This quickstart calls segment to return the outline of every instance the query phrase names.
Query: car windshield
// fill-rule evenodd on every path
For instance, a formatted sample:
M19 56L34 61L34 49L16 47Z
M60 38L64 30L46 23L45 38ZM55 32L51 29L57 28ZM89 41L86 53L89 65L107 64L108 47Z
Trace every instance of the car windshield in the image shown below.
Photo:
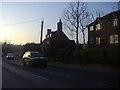
M40 53L31 53L31 56L34 57L39 57L44 56Z
M12 53L8 53L7 56L14 56L14 54Z

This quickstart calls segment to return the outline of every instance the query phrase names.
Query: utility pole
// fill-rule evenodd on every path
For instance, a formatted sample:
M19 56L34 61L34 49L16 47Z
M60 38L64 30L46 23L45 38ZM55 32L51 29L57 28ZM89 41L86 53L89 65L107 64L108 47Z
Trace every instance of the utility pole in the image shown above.
M118 3L118 10L120 10L120 0Z
M43 30L43 21L42 19L41 26L41 35L40 40L40 44L42 44L42 40Z

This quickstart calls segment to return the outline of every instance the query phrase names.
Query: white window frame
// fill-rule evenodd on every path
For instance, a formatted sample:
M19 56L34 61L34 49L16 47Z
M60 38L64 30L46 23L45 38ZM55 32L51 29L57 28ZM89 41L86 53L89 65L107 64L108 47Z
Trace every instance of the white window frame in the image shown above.
M100 30L101 28L101 24L99 23L97 24L96 25L96 31Z
M118 43L118 34L114 34L116 35L110 35L110 44L114 44Z
M47 40L47 44L50 44L49 40L48 42Z
M113 25L114 27L118 25L118 19L116 18L114 19L113 20Z
M100 37L96 37L96 44L99 45L101 44L101 38Z
M93 31L94 30L94 26L90 26L90 31Z

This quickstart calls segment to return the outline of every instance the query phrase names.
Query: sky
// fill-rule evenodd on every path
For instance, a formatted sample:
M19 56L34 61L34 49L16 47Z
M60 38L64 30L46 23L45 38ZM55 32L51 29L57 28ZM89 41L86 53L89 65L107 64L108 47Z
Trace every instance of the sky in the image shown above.
M69 2L1 2L0 5L0 41L4 41L7 40L12 42L10 43L19 44L24 44L30 42L39 43L40 35L40 31L41 21L44 20L43 35L43 39L45 38L46 32L48 28L52 29L52 31L55 31L57 28L57 23L59 20L64 15L62 15L64 11L68 6ZM119 10L118 9L118 2L87 2L88 4L88 8L90 12L94 14L97 11L95 10L102 12L104 16L105 15L113 11ZM69 38L75 40L74 35L73 36L69 35L71 34L69 30L67 30L63 25L63 31L68 37ZM79 34L79 42L82 43L82 36L83 35ZM86 34L86 41L87 39L87 32Z

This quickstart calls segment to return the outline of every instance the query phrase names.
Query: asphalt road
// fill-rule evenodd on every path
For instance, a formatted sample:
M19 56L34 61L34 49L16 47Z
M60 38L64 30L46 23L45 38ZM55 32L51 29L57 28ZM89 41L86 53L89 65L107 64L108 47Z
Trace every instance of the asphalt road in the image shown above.
M108 73L96 72L88 70L76 69L64 68L57 66L59 67L48 65L48 67L47 68L39 67L35 67L23 66L22 63L17 60L5 60L5 58L2 62L2 88L119 88L119 73Z

